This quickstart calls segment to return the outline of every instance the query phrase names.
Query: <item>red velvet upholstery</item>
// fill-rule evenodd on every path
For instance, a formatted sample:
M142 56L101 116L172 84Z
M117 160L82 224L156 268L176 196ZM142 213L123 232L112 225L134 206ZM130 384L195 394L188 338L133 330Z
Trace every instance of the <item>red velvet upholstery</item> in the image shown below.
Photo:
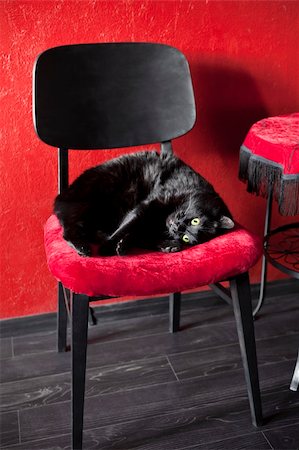
M284 215L294 215L299 214L299 112L287 115L267 118L254 124L249 131L240 150L240 166L239 175L240 179L247 182L247 191L267 198L271 189L274 193L274 198L278 201L280 213Z
M299 113L296 113L288 115L275 117L272 117L259 121L252 126L247 135L243 144L251 153L267 159L281 165L282 170L284 174L299 174Z
M48 266L53 275L66 287L77 293L83 293L90 296L104 295L117 296L124 296L128 295L141 296L178 292L223 280L246 271L256 263L262 252L261 239L239 226L220 237L214 239L207 243L192 247L180 252L168 254L167 253L139 251L129 256L91 257L81 257L62 239L62 229L57 218L53 215L48 220L45 226L45 244Z

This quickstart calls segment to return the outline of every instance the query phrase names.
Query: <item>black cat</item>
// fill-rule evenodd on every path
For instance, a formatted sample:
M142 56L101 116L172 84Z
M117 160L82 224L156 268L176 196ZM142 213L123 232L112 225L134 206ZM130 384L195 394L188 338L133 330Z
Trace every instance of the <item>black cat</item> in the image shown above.
M87 170L81 175L61 194L55 200L54 211L63 227L63 237L80 255L87 256L91 255L91 245L96 243L100 255L124 254L135 247L160 250L164 252L176 252L187 246L202 243L234 227L232 217L227 207L211 185L200 175L170 152L160 154L151 150L118 157L103 164Z

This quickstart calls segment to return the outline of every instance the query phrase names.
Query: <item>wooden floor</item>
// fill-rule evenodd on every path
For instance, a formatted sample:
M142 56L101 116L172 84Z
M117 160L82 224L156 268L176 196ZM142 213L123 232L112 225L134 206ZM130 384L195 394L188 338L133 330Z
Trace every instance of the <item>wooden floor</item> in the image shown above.
M186 295L182 307L182 331L173 335L168 333L168 311L166 299L145 300L97 309L98 325L89 329L84 444L84 449L126 449L161 450L196 449L208 450L231 449L299 449L299 394L289 390L299 342L299 291L297 282L287 287L282 283L272 286L269 297L256 324L257 347L265 422L263 428L255 429L251 424L248 403L232 308L212 294ZM70 449L70 353L57 354L55 348L55 323L53 314L39 317L2 322L1 357L1 407L2 449Z

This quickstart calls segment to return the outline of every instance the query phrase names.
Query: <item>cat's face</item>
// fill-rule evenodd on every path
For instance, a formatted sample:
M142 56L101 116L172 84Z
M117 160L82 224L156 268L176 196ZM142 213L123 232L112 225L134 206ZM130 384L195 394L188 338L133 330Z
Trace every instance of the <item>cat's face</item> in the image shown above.
M204 213L200 211L185 212L184 210L180 210L173 213L167 218L166 223L167 231L170 237L176 240L178 240L187 245L195 245L211 239L226 229L232 229L234 226L234 221L227 216L221 215Z

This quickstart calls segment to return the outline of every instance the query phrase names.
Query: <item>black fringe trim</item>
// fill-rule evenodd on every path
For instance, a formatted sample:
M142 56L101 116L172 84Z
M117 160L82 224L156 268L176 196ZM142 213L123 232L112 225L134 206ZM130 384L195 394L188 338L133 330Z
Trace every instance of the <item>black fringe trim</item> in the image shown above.
M282 169L279 165L271 164L266 160L262 158L258 158L245 148L241 147L240 153L239 172L239 177L242 181L247 182L247 191L263 197L267 198L270 189L273 188L274 198L278 201L280 214L287 216L291 216L299 214L299 173L297 177L287 178L282 176Z
M279 205L279 210L282 215L289 216L293 216L299 214L299 178L294 180L282 179L281 182L281 187L278 201Z
M248 151L246 151L242 146L240 150L239 169L239 178L243 181L247 181L248 177L248 166L251 155L252 154Z

